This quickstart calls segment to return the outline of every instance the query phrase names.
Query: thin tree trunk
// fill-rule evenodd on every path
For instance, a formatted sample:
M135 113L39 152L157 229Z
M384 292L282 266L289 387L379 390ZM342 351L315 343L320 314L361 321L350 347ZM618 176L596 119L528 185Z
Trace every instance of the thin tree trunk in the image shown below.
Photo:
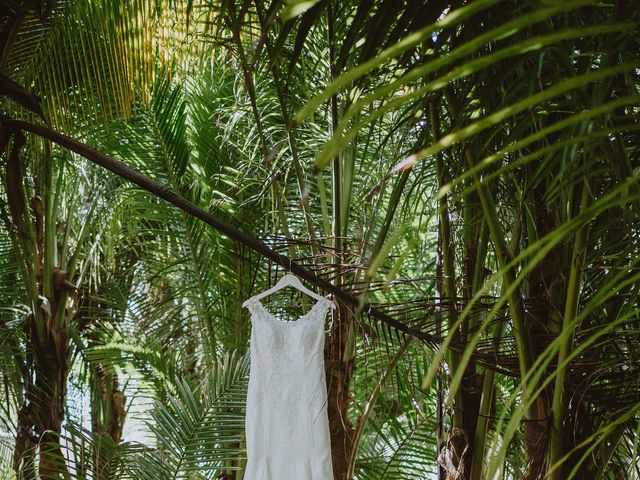
M30 404L26 400L18 412L18 428L13 455L12 469L17 473L18 480L30 480L36 478L35 463L35 452L37 445L37 439L33 433L33 422L31 421ZM25 398L29 398L30 394L30 390L28 387Z
M547 333L553 330L553 325L557 320L555 312L559 311L558 299L554 298L554 292L564 292L562 273L564 269L561 247L556 247L532 270L528 277L528 307L525 319L532 345L532 353L535 359L545 350ZM524 421L524 443L528 459L527 470L523 480L536 480L541 478L546 469L547 451L548 453L551 413L550 390L546 389L533 403L533 414ZM534 213L533 220L528 229L529 243L532 243L554 229L554 219L541 200L543 188L538 191L533 191L529 198Z
M480 240L480 228L476 228L474 220L481 220L481 212L473 212L473 206L477 204L476 195L472 193L464 199L465 221L464 241L465 257L462 274L462 304L460 308L457 297L454 242L449 219L450 213L447 197L443 195L439 201L438 233L442 256L442 297L440 301L444 307L450 330L457 322L458 315L475 292L474 280ZM455 393L454 411L452 418L452 427L445 451L440 458L440 462L447 472L447 480L467 479L470 475L473 461L474 444L482 391L483 376L476 372L475 362L471 361L464 367L464 374L459 390ZM438 102L434 100L429 106L433 140L438 141L441 137L440 115ZM438 153L435 160L437 181L441 189L448 181L443 159L442 153ZM462 368L460 353L451 350L449 363L450 379ZM469 319L459 329L456 336L462 346L466 342ZM484 265L484 256L478 260Z
M353 357L348 354L351 329L353 325L353 317L344 304L340 304L334 315L334 319L328 340L325 355L327 382L329 427L331 439L334 480L348 480L350 468L350 454L353 449L354 428L348 417L349 397L349 388L353 367ZM342 216L343 209L342 178L342 163L339 155L332 161L332 190L333 210L332 214L334 247L336 253L335 264L337 268L336 286L341 287L344 279L341 270L344 252L342 242L344 220ZM329 46L329 77L335 79L335 33L332 1L327 2L327 38ZM334 94L330 99L331 123L331 134L335 131L338 121L338 107L337 98Z
M33 403L33 412L37 430L42 436L40 451L39 474L42 479L58 479L60 470L66 473L64 458L60 444L60 437L64 415L69 367L69 336L66 309L62 309L64 319L60 322L55 314L51 316L51 325L47 330L44 342L38 342L33 338L35 350L36 370L36 380L35 384L36 394L42 396ZM58 293L51 303L51 312L57 312L60 301L66 301L66 294Z
M99 365L94 374L93 391L91 410L92 433L109 438L116 444L121 443L125 416L125 397L120 388L116 372L111 366ZM105 471L105 458L101 455L99 443L94 448L94 460L93 464L94 478L100 478L99 472Z
M353 449L354 428L348 417L349 397L349 386L353 370L353 358L346 359L349 338L348 325L353 322L348 309L343 304L336 310L331 330L325 348L325 363L327 379L328 412L333 464L334 480L348 480L350 454Z
M60 443L66 395L66 387L69 369L68 340L68 330L66 323L60 328L55 326L55 317L51 317L52 321L49 329L46 330L44 339L38 339L32 322L31 329L35 371L35 382L27 387L25 402L21 407L18 415L19 425L13 460L13 466L16 471L23 470L23 478L35 478L32 465L36 446L39 445L39 478L44 479L60 479L60 472L67 473Z
M44 227L48 219L46 209L51 199L43 200L36 195L28 202L24 187L20 151L26 140L21 132L14 132L14 141L7 167L6 180L8 201L21 252L22 273L28 300L33 310L26 320L26 333L30 338L32 370L35 380L25 379L25 398L18 412L19 424L13 459L14 470L19 471L21 467L29 477L33 474L33 458L36 445L39 449L39 477L46 480L60 478L60 472L68 476L60 443L69 368L68 323L68 314L66 306L70 285L66 278L66 273L53 265L53 259L50 255L51 247L51 225Z

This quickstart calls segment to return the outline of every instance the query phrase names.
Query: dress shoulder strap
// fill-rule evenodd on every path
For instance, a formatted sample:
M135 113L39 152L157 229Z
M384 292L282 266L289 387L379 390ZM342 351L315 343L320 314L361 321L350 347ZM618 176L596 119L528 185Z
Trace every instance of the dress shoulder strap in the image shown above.
M242 306L248 309L248 310L252 316L252 317L260 313L261 312L259 299L251 298L244 302Z

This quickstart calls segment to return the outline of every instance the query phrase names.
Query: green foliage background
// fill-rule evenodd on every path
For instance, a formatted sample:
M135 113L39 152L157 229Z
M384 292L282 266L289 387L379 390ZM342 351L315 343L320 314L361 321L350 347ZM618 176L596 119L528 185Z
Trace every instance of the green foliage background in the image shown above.
M338 348L348 387L347 414L354 427L340 479L639 478L639 284L639 5L631 1L382 0L353 2L305 1L84 0L48 2L2 1L2 135L0 213L0 475L51 478L242 478L245 459L243 432L250 322L241 304L249 296L273 284L284 272L238 242L63 148L28 133L23 147L6 118L42 123L119 160L362 299L360 305L343 305L330 324L328 356ZM63 428L46 442L34 425L30 454L52 447L51 465L30 468L27 459L13 459L22 411L44 409L53 395L40 379L58 368L42 359L47 347L68 360L65 392L57 392L64 415ZM387 326L361 308L368 301L409 327L404 333Z

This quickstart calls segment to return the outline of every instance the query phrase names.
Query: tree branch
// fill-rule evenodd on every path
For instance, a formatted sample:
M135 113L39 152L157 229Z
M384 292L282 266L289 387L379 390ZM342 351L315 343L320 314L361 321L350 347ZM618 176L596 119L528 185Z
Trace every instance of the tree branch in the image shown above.
M89 146L57 132L47 127L20 120L4 119L0 123L0 129L23 130L47 139L75 153L125 179L172 204L189 214L198 218L228 236L250 248L259 254L321 289L330 293L343 302L354 306L358 306L358 298L352 294L337 287L303 267L289 258L273 250L257 239L224 222L214 215L209 213L172 191L121 162ZM417 330L403 323L374 307L367 302L361 309L388 326L422 341L435 348L441 343L441 339L434 335ZM464 346L451 344L451 348L460 349ZM492 357L488 362L495 364Z

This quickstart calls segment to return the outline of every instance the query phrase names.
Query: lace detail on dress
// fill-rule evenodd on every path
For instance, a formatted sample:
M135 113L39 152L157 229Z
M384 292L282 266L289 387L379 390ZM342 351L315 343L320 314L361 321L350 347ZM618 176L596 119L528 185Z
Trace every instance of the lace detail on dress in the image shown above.
M261 315L261 305L260 301L254 298L249 298L251 299L246 300L244 304L244 305L248 310L250 314L252 319L257 315Z
M323 297L317 300L315 304L310 308L308 312L302 315L296 320L286 321L279 318L273 314L262 304L260 300L252 299L247 302L247 307L251 313L253 318L258 317L263 320L270 321L287 326L293 326L299 323L302 323L310 321L319 321L324 320L328 308L333 305L333 302Z
M283 321L276 317L259 300L251 299L245 304L251 314L252 324L250 352L251 366L247 398L246 421L247 466L245 480L333 480L327 410L327 398L324 365L324 320L332 301L322 297L303 315L293 321Z

